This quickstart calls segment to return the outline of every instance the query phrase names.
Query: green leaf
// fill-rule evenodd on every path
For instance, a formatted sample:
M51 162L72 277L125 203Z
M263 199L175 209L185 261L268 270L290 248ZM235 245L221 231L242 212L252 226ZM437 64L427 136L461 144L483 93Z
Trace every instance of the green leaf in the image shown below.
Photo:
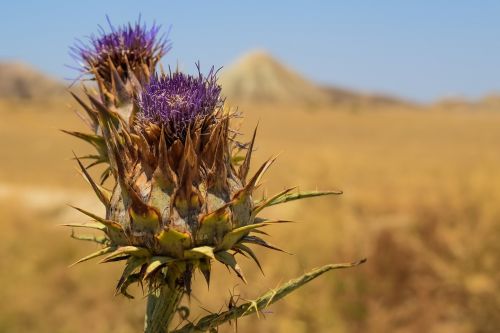
M147 267L144 277L144 279L146 279L152 274L160 268L168 264L177 260L179 260L174 258L163 256L155 256L153 257L152 257L150 262L148 266Z
M82 172L84 177L89 183L98 197L105 207L109 207L110 201L110 192L102 187L96 183L95 182L90 175L87 170L76 155L74 153L74 156Z
M83 228L94 229L98 230L103 231L106 229L106 226L99 222L88 222L86 223L76 223L62 224L59 226L63 226L75 228Z
M235 256L231 254L226 251L215 252L215 258L220 262L233 269L233 270L237 275L240 279L247 283L247 282L239 265L234 257Z
M85 133L76 131L60 130L63 132L72 136L76 137L89 143L95 147L99 152L104 151L106 151L106 144L103 137L98 135Z
M182 258L185 249L188 249L191 245L192 241L190 235L186 232L181 232L176 230L172 228L161 230L160 234L155 236L158 241L161 248L161 253L165 253L171 256L178 258Z
M248 254L255 262L259 268L263 275L264 275L264 272L260 263L257 256L255 254L252 249L243 244L240 243L233 246L235 247L232 247L240 250Z
M139 268L147 262L147 259L143 257L130 257L127 262L124 270L121 277L118 282L116 288L116 294L120 293L120 292L127 297L132 298L134 297L127 293L127 288L122 289L122 287L129 277L132 274Z
M105 226L118 231L123 231L123 227L117 222L109 220L102 218L97 215L85 210L84 209L69 205L71 207L86 215L90 217L99 223L100 223Z
M243 189L242 189L235 194L232 199L233 200L237 202L242 200L246 197L250 195L258 185L262 176L269 168L274 162L276 160L277 156L275 156L265 162L257 171L254 175L248 182Z
M141 274L139 273L133 273L135 274L130 274L121 285L119 292L120 293L124 295L126 297L130 299L134 299L134 296L133 296L127 292L129 285L135 282L141 282Z
M210 329L219 327L223 324L235 319L263 310L309 282L329 271L354 267L364 263L367 259L363 259L352 263L334 264L327 265L313 270L297 278L293 279L282 285L278 289L271 290L254 300L246 302L221 313L215 314L211 314L200 319L195 323L189 323L179 329L172 331L172 333L196 333L209 331Z
M205 259L200 259L198 267L205 279L208 287L210 286L211 265L210 259L208 258L203 258Z
M275 246L268 243L264 240L256 236L245 236L241 241L241 243L249 243L258 245L284 253L291 254Z
M274 199L266 205L268 207L296 200L315 197L330 195L340 195L344 192L340 191L310 191L308 192L288 193Z
M70 267L88 260L101 256L112 252L116 250L116 247L112 246L114 247L107 247L93 253L85 257L80 259L74 263L69 266Z
M96 112L89 106L79 97L75 93L71 92L70 93L81 106L82 106L86 113L89 119L84 119L84 120L95 133L96 130L98 125L98 121Z
M217 246L217 250L228 250L232 248L234 244L235 244L242 238L247 235L251 230L263 227L269 225L266 223L258 223L256 224L252 224L237 228L225 234L221 243Z
M77 240L88 241L97 243L102 245L106 244L109 240L107 237L103 236L90 235L80 234L75 234L73 230L70 236L70 237Z
M247 177L250 166L250 162L256 137L258 127L258 123L254 130L252 138L247 149L247 151L245 157L243 158L243 162L238 171L238 177L244 182L245 182Z
M100 177L100 184L102 185L112 174L112 169L111 167L107 167L102 173Z
M256 207L254 209L252 213L253 218L254 217L261 211L265 208L271 205L272 202L287 195L291 191L295 189L295 187L290 188L286 189L261 203Z
M121 255L126 255L124 254L130 255L134 257L150 257L151 255L150 251L148 249L134 246L122 246L117 249L112 253L103 259L101 262L102 263L109 261L109 260Z
M206 257L213 259L215 259L214 254L214 248L209 246L200 246L202 247L198 247L187 250L184 251L184 258L187 259L200 259Z

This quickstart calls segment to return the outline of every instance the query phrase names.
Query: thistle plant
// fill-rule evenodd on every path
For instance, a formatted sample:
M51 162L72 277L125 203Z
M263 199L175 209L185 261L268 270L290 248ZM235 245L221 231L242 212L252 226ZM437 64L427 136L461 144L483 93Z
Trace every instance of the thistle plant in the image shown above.
M81 45L73 49L83 61L83 71L97 83L97 91L86 90L87 103L75 95L84 112L93 133L66 132L93 144L97 154L75 158L83 175L105 208L103 217L76 207L94 221L90 223L67 225L74 228L91 228L102 232L102 237L73 236L84 240L92 239L101 245L99 250L81 259L76 264L101 256L101 262L124 261L124 270L116 286L116 292L130 298L128 287L135 282L141 284L148 297L144 332L169 332L169 325L178 312L183 295L190 295L193 275L199 272L210 284L212 264L219 263L226 266L247 283L237 259L240 255L253 259L260 270L261 265L252 247L258 246L281 251L262 237L268 234L261 230L270 225L289 222L282 220L271 220L260 216L264 208L303 198L342 193L337 191L298 192L291 188L256 201L254 193L265 173L276 158L270 158L250 175L250 166L256 134L255 130L250 142L242 144L232 126L236 113L225 105L214 69L204 76L199 67L197 75L189 75L178 71L165 73L157 70L157 64L169 47L164 38L157 39L159 31L157 25L150 29L140 23L117 28L111 27L111 32L90 37L90 47ZM254 300L234 307L224 313L211 315L186 325L174 332L202 332L216 329L223 323L261 310L316 277L332 269L352 267L360 262L324 266ZM107 170L100 182L93 180L87 169L98 163L107 164ZM94 160L85 167L84 158ZM103 182L109 175L112 179L107 183Z

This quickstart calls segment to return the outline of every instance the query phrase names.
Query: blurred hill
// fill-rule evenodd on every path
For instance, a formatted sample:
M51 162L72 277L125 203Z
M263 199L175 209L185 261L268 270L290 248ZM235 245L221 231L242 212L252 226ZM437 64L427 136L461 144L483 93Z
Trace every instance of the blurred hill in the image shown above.
M220 80L225 95L231 100L245 102L277 102L286 103L317 104L326 103L330 100L330 96L329 92L318 87L292 70L284 66L277 60L265 52L258 51L247 54L223 71Z
M470 100L464 97L459 96L455 97L451 97L443 98L430 105L432 109L452 111L500 111L500 94L496 93L486 95L478 100Z
M285 65L265 51L255 51L245 55L234 63L223 70L220 80L225 94L230 101L238 103L246 103L286 104L304 106L360 106L370 104L374 106L410 106L411 103L387 96L365 94L341 88L328 86L321 86L307 79Z
M67 94L67 89L63 83L54 79L26 64L18 62L4 62L0 64L0 98L4 99L22 101L38 101L45 100L56 97L65 97Z
M265 104L273 106L290 106L307 109L315 108L340 109L353 111L366 109L373 110L389 109L406 110L469 111L493 111L500 110L500 94L496 93L489 94L478 100L472 100L461 97L446 97L426 105L414 103L410 101L387 95L365 93L335 86L324 86L309 80L285 65L265 51L252 51L222 70L219 81L223 88L223 93L233 105L243 105L248 106ZM58 80L22 62L0 62L0 107L16 108L20 105L45 103L59 105L73 100L68 93L68 88L78 94L82 91L76 87L69 88L69 84Z

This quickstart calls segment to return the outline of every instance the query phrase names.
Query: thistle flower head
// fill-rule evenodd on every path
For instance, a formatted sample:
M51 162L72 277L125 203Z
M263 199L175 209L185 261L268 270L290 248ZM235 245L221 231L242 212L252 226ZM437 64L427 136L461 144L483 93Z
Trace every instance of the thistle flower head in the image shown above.
M103 231L103 237L72 234L73 238L95 241L104 247L76 262L77 263L105 255L101 262L125 261L125 267L116 287L116 292L132 298L127 289L133 282L147 285L149 297L145 329L147 333L165 332L179 306L183 293L190 294L193 275L198 269L209 284L212 264L218 262L232 269L237 276L246 281L235 255L241 255L253 259L260 269L260 262L250 246L257 246L282 251L262 238L262 228L287 221L265 219L257 216L267 207L303 198L340 193L333 191L292 193L293 188L287 189L273 196L254 201L254 191L259 187L261 178L276 158L270 158L249 178L250 163L256 135L255 131L250 142L243 144L237 141L238 132L231 129L232 113L223 111L223 101L214 68L205 77L198 68L198 75L189 75L179 72L157 75L155 69L160 57L168 51L169 45L164 38L158 38L159 27L154 25L150 30L138 23L115 28L110 24L111 32L89 37L90 44L73 47L73 52L83 63L84 72L94 75L100 95L86 91L90 106L74 95L88 115L95 134L67 132L92 144L98 153L91 165L107 162L108 166L99 185L94 181L83 163L75 156L82 173L105 208L105 216L100 216L82 209L76 209L95 220L91 223L67 224L73 228L88 228ZM248 303L247 307L238 306L229 311L242 311L200 320L193 331L215 329L220 323L219 317L233 319L246 314L254 307L258 312L260 304L268 304L282 296L273 293L270 300ZM284 294L328 270L341 267L331 265L305 276L304 282L289 283L280 293ZM111 191L101 186L109 174L115 181Z
M141 111L139 118L143 121L170 128L179 134L183 133L187 127L197 119L203 118L212 114L222 106L223 102L220 95L222 89L217 83L216 73L213 68L205 77L200 71L198 66L198 75L190 75L179 72L173 72L160 76L155 75L140 95L138 101L139 107Z
M105 29L100 26L98 34L93 34L89 36L87 42L78 41L71 49L71 53L74 58L81 63L83 73L88 73L97 74L105 79L111 78L110 62L119 72L123 79L128 77L128 69L133 70L145 66L149 69L154 68L159 60L170 50L171 45L165 35L160 35L161 26L154 24L149 28L139 20L134 24L130 24L114 27L107 16L110 32L105 31Z

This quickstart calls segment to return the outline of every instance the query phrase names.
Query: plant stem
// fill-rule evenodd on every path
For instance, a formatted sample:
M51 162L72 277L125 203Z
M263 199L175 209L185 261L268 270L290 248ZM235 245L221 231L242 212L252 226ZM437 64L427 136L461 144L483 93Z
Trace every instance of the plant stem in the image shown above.
M172 320L183 295L183 290L180 288L171 289L166 284L148 296L145 321L144 333L167 333L169 324Z

